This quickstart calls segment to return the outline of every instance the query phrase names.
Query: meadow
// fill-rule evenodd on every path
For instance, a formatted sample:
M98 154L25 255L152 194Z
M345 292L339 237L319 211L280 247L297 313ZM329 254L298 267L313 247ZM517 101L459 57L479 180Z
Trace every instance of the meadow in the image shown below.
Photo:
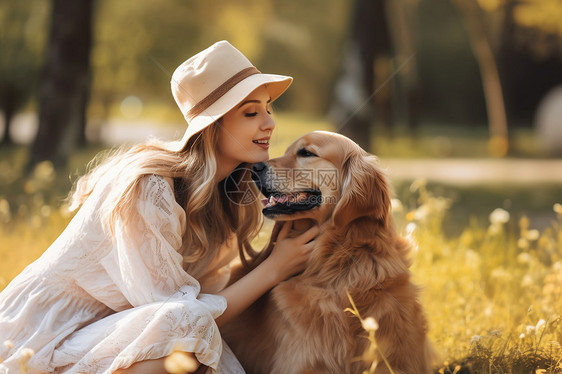
M562 373L562 367L562 204L559 186L527 187L498 186L464 187L434 185L421 181L394 181L393 213L398 229L416 243L412 271L415 281L423 287L422 299L429 321L430 337L439 353L436 373ZM26 152L25 146L0 150L0 290L27 265L38 257L62 231L71 218L63 202L74 178L84 171L86 163L100 148L92 148L75 153L67 171L56 173L49 162L41 163L31 175L23 177L22 173ZM312 128L326 128L326 124L288 115L279 119L286 125L278 127L278 133L273 143L272 156L280 155L289 142ZM402 139L377 140L381 150L380 158L400 156L398 147L389 147L386 152L383 144L403 144L403 149L411 149ZM431 145L421 142L419 149L431 149ZM363 359L372 360L381 358L365 354ZM484 147L483 142L475 138L474 145ZM459 150L451 137L452 149Z

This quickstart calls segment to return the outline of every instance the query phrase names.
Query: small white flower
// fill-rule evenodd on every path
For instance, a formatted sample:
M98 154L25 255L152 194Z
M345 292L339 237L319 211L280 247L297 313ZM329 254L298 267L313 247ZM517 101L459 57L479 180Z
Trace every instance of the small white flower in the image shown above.
M527 240L534 241L538 239L539 239L540 235L539 231L535 229L527 231L527 232L525 236Z
M14 348L14 344L9 340L4 341L3 345L9 349L13 349Z
M406 231L407 236L412 236L416 229L416 224L412 222L407 224L405 229Z
M425 219L429 214L429 208L428 206L424 204L414 211L414 212L413 216L414 220L421 221Z
M517 257L517 261L522 264L529 264L533 262L533 258L530 254L526 252L521 252Z
M527 249L529 247L529 243L527 239L525 238L519 238L517 244L519 248L523 249Z
M528 335L534 333L535 331L535 326L531 325L527 325L525 329L525 333Z
M491 213L489 217L490 221L492 224L499 223L503 224L508 222L510 218L510 213L505 210L501 208L497 208Z
M521 286L524 287L529 287L536 283L533 280L532 276L528 274L526 274L523 278L521 282Z
M375 331L377 330L379 326L375 319L372 317L367 317L366 319L362 320L362 324L363 328L367 331Z
M558 203L557 203L555 204L554 204L553 208L554 212L556 212L558 214L562 214L562 204Z
M535 327L535 329L538 333L539 332L546 327L546 321L544 319L540 319L537 323Z
M391 199L391 206L393 211L398 212L402 212L404 209L402 204L400 200L395 198L393 199Z
M482 341L482 336L478 335L473 335L475 336L472 336L470 344L472 345L474 343L478 343L481 339Z

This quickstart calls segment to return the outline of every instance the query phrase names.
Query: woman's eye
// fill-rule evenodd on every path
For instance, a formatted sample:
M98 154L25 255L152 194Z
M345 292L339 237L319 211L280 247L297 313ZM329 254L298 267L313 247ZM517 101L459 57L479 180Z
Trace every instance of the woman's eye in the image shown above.
M317 155L304 148L297 150L297 156L302 157L318 157Z
M257 115L257 112L252 112L254 113L245 113L245 117L253 117Z

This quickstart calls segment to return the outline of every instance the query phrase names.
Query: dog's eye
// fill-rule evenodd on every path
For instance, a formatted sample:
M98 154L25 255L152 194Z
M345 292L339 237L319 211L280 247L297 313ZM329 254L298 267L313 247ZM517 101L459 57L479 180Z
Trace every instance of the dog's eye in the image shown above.
M302 157L318 157L317 155L304 148L302 148L297 151L297 156Z

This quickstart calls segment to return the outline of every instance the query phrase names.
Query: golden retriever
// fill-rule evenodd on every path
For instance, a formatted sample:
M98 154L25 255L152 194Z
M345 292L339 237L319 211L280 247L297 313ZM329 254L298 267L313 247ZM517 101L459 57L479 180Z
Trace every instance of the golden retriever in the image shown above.
M223 329L223 336L247 371L255 374L330 373L334 374L361 373L372 365L361 358L369 345L367 334L358 318L344 309L351 307L348 292L363 318L372 317L379 323L376 333L378 364L375 373L391 373L382 357L388 362L394 373L418 374L431 372L432 349L426 335L427 327L422 307L418 301L419 288L411 282L409 269L411 244L396 233L390 211L390 197L389 186L374 157L346 137L334 133L315 131L299 138L288 148L284 156L254 165L255 182L269 200L262 213L276 221L293 221L294 236L315 224L320 225L321 231L304 272L279 284ZM279 231L280 223L275 224L272 243Z

